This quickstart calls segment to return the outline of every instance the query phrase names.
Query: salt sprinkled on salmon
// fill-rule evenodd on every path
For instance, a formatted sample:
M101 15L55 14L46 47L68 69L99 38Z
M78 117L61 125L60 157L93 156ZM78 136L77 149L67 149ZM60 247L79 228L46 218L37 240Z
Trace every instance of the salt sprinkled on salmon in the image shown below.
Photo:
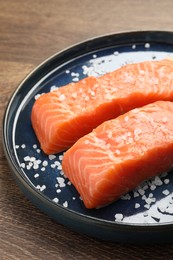
M71 83L65 86L54 90L49 93L41 95L35 102L32 110L31 119L34 130L41 145L41 149L48 154L53 154L65 150L75 143L78 139L91 131L103 122L116 117L134 108L140 107L149 103L159 100L173 100L173 61L169 59L165 59L160 61L148 61L135 64L130 64L102 76L98 78L90 76L75 83ZM166 122L166 117L162 119ZM127 116L124 120L128 120ZM129 142L133 141L129 138Z
M164 183L158 175L162 172L166 172L172 168L173 160L172 156L173 152L173 103L168 101L158 101L137 109L134 111L133 110L112 120L104 122L90 133L79 139L64 155L62 165L65 174L78 191L84 203L87 208L96 208L107 205L123 196L129 196L128 192L136 187L145 180L155 176L155 178L151 180L151 187L160 186ZM144 207L148 209L155 200L151 191L149 196L144 198L145 203ZM128 132L132 132L133 143L129 143L128 138L122 138ZM145 190L141 187L137 191L141 196L145 196ZM141 134L140 138L136 140L134 134L135 130L137 134ZM110 139L106 133L112 130L112 138ZM166 132L159 126L163 124L166 125ZM169 191L165 190L162 193L167 196ZM128 123L123 119L127 116L129 117ZM163 117L167 117L167 122L163 122ZM121 138L121 142L117 142L118 137ZM84 142L89 139L89 143Z

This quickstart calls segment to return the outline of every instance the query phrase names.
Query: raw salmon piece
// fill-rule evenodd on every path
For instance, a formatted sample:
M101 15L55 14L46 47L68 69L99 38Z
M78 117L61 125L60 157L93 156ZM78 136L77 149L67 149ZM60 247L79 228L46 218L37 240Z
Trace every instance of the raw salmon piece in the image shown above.
M81 137L87 134L104 121L112 119L134 108L159 100L173 100L173 60L165 59L160 61L150 61L127 65L113 72L111 72L98 78L89 77L78 82L69 84L54 91L43 95L38 99L36 101L33 107L31 116L32 124L38 139L44 152L48 154L57 153L66 149L72 145Z
M93 208L104 206L118 199L122 195L128 192L139 185L143 181L171 169L173 165L173 103L168 101L158 101L151 104L130 111L116 118L103 123L87 135L78 140L64 155L62 166L65 174L75 187L81 196L86 207Z

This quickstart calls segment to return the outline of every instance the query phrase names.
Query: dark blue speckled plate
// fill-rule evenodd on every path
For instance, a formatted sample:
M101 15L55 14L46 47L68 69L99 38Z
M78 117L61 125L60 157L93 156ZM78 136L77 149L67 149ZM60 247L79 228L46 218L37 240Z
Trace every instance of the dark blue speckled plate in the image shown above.
M86 41L54 55L44 62L38 67L22 82L13 95L9 103L4 117L3 128L3 140L5 153L14 174L16 180L22 190L30 200L51 217L60 223L78 232L101 239L115 241L136 243L169 242L173 241L173 175L170 173L163 173L159 176L143 183L133 191L127 194L112 204L102 209L87 210L84 206L79 194L64 175L61 165L63 153L49 156L45 155L40 149L39 145L31 125L30 116L33 103L40 94L48 92L55 88L63 86L70 82L76 82L81 79L90 75L99 76L105 73L116 69L125 64L149 60L161 59L168 56L173 57L173 32L145 31L147 32L130 32L104 36Z

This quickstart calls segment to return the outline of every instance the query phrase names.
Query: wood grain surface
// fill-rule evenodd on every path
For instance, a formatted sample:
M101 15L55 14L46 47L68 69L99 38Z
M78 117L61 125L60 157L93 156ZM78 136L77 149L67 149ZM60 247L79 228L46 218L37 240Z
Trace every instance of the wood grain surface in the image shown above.
M8 101L13 92L25 76L43 60L56 52L61 50L73 44L99 35L122 31L137 30L173 30L173 1L169 0L162 1L150 0L146 1L138 0L106 0L52 0L48 1L44 0L0 0L0 122L2 122L4 111ZM55 222L40 211L28 201L16 185L4 155L2 145L0 140L0 259L87 259L173 259L173 245L134 246L136 245L114 243L99 241L95 239L80 235ZM2 123L0 123L0 130L2 133Z

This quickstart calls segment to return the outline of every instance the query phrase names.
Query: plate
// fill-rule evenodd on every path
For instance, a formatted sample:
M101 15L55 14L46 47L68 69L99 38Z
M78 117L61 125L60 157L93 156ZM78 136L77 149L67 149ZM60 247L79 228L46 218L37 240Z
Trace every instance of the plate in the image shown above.
M47 156L41 150L31 125L30 115L33 104L39 95L72 82L76 82L81 79L86 77L92 75L97 77L120 67L125 64L138 62L146 60L157 60L168 56L173 57L173 33L160 31L140 31L138 32L129 32L103 36L99 37L80 43L54 55L45 61L39 66L29 75L24 80L18 87L9 102L4 116L3 127L3 144L5 153L15 178L22 191L34 204L56 221L80 233L104 240L135 243L152 243L171 242L173 238L172 234L173 230L173 175L170 173L162 173L161 175L143 183L133 191L123 196L117 201L106 207L99 209L87 210L84 206L82 201L79 195L73 186L63 173L61 163L62 163L63 153Z

